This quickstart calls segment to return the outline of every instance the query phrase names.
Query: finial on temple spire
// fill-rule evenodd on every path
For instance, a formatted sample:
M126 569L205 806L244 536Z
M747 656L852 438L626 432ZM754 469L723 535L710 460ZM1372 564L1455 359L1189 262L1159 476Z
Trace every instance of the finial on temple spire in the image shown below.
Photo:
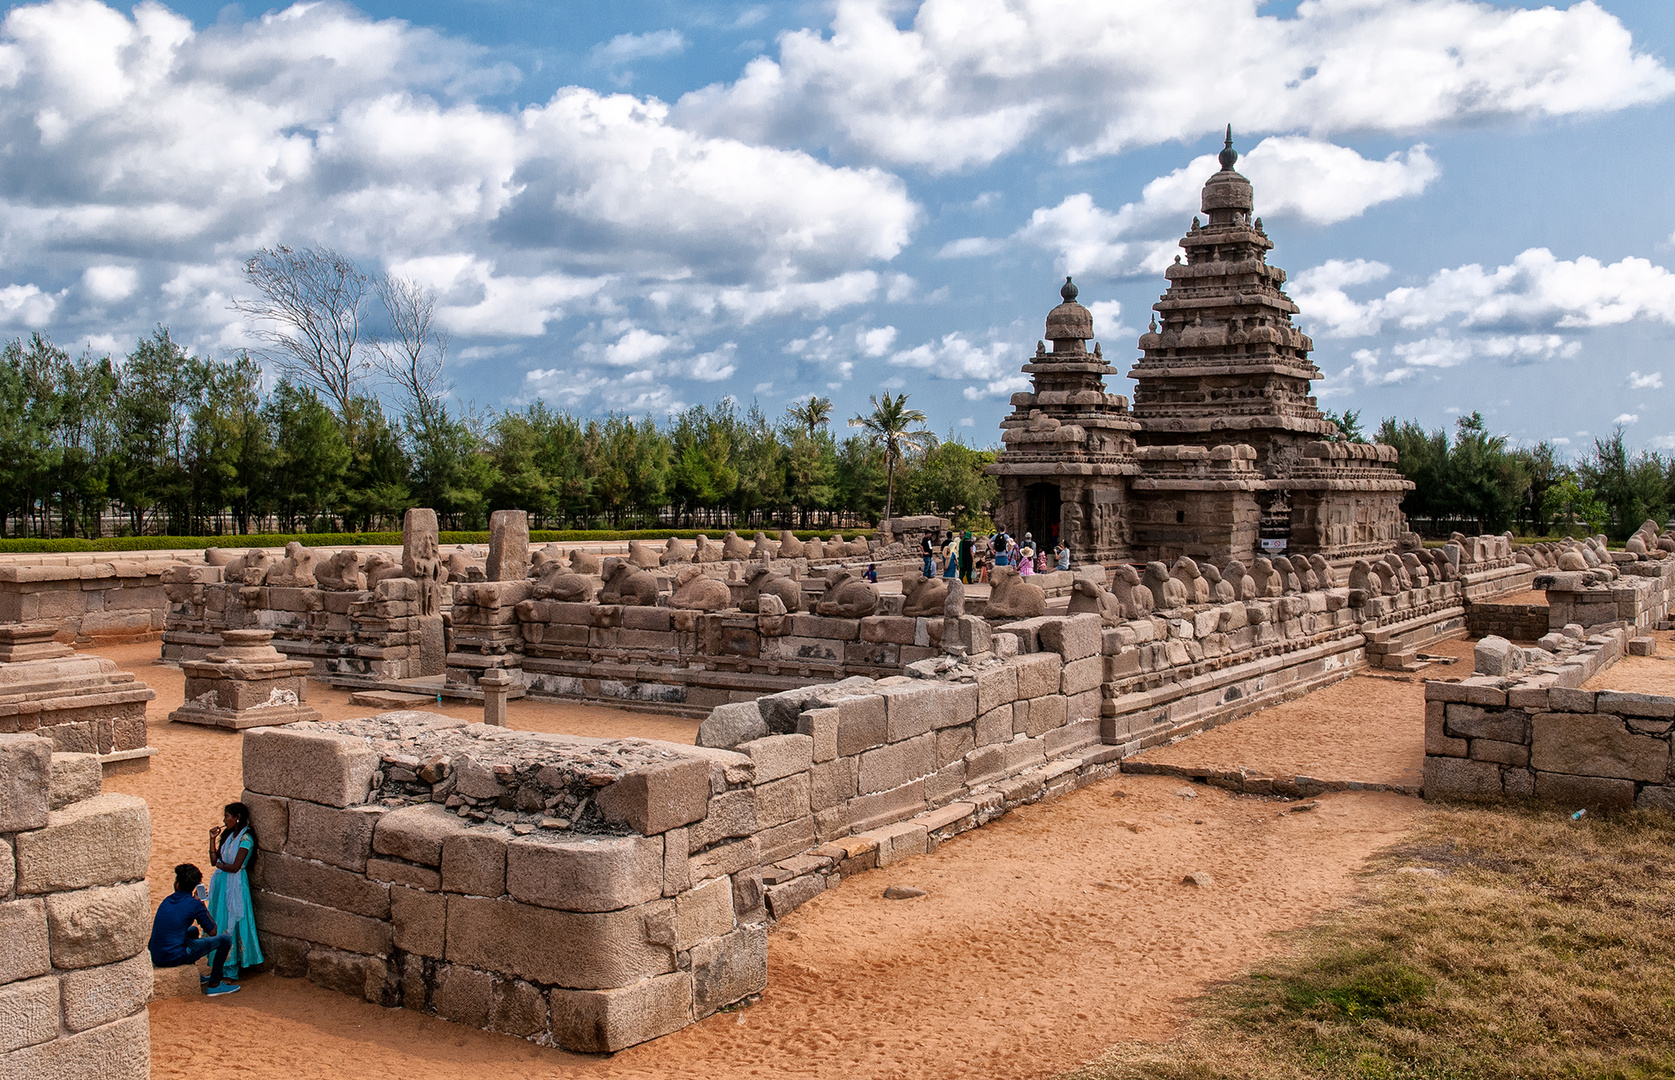
M1224 147L1220 154L1219 159L1222 169L1228 171L1232 170L1238 159L1238 152L1233 148L1232 141L1231 127L1229 123L1226 130L1226 138Z
M1066 302L1070 302L1075 300L1079 294L1079 290L1073 283L1071 277L1067 276L1065 284L1060 290L1061 298Z

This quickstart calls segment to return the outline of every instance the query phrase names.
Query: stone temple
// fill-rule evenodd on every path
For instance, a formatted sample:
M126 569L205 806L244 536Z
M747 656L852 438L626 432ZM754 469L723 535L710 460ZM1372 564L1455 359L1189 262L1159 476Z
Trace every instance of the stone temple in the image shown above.
M1299 308L1281 291L1286 272L1265 262L1272 243L1254 212L1252 184L1236 170L1230 130L1219 171L1205 183L1200 204L1208 222L1194 218L1152 322L1137 343L1142 355L1128 375L1137 383L1133 403L1107 389L1105 378L1119 374L1094 343L1092 317L1068 277L1034 356L1024 366L1033 390L1013 395L1014 412L1001 424L1004 450L991 470L1000 479L1000 522L1018 537L1028 530L1040 544L1063 535L1080 561L1110 564L1191 558L1221 563L1275 553L1314 555L1338 562L1386 554L1407 531L1399 502L1411 485L1396 471L1394 447L1346 442L1309 395L1311 380L1322 374L1309 358L1314 343L1291 323Z

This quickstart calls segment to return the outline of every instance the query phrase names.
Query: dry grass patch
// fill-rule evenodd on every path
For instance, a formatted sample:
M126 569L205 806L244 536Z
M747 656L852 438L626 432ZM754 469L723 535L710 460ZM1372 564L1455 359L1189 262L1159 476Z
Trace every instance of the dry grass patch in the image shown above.
M1635 1078L1675 1076L1675 819L1662 813L1636 812L1574 822L1561 810L1532 808L1440 808L1428 814L1408 844L1381 856L1367 874L1367 893L1356 905L1301 935L1295 956L1265 966L1206 995L1186 1036L1165 1045L1121 1045L1065 1080L1245 1078Z

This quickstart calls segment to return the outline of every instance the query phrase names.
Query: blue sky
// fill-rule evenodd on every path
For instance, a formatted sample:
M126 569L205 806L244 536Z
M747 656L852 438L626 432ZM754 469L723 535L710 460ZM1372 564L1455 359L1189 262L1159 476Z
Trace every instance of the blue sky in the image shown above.
M460 403L512 409L539 398L578 413L661 413L728 395L777 415L797 396L828 395L845 418L883 389L906 390L939 432L990 443L1065 273L1074 273L1109 358L1125 371L1228 121L1316 352L1322 406L1443 425L1474 409L1518 442L1555 438L1575 452L1621 423L1633 445L1675 450L1675 274L1673 4L1604 1L1556 7L1457 0L1198 0L580 4L485 0L246 7L60 1L7 7L0 33L0 334L43 330L68 348L120 353L159 322L197 349L223 356L255 341L236 310L242 260L263 244L323 245L436 290L453 341L448 371Z

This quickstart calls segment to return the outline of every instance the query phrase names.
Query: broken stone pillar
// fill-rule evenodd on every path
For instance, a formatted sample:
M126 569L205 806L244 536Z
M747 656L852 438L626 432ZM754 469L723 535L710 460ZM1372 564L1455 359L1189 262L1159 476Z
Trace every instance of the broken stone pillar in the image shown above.
M490 539L486 570L487 581L522 581L529 575L529 547L528 514L522 510L500 510L492 513L490 520Z
M507 724L507 702L510 689L515 680L509 672L503 669L493 669L484 672L479 678L478 683L484 695L484 721L486 725L505 728Z
M223 631L223 646L200 661L184 661L181 666L186 676L184 705L170 714L169 720L237 730L321 719L320 713L306 705L306 677L313 666L307 661L292 661L270 644L273 632L257 629Z
M445 667L445 636L441 613L441 584L446 572L440 553L438 524L435 510L427 508L413 508L404 515L402 564L403 576L414 580L418 587L418 610L412 646L417 652L409 674L420 676L441 674Z

